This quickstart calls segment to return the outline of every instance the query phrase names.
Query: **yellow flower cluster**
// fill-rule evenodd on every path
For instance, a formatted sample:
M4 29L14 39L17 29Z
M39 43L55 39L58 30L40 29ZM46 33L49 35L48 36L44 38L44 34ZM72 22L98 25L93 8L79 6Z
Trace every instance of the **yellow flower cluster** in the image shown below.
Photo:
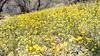
M28 47L28 51L32 52L33 54L41 53L45 51L46 47L47 46L42 46L35 44L36 45L30 46ZM34 51L35 52L33 52L33 51Z
M3 48L4 49L6 54L8 55L12 55L10 53L14 54L14 56L16 55L21 56L28 56L28 55L32 56L36 55L49 56L91 56L94 52L100 48L99 44L100 42L100 4L98 3L89 3L91 4L85 3L87 4L82 3L79 3L75 4L66 6L62 6L54 8L47 9L39 11L34 11L29 13L13 16L3 20L0 20L0 52Z

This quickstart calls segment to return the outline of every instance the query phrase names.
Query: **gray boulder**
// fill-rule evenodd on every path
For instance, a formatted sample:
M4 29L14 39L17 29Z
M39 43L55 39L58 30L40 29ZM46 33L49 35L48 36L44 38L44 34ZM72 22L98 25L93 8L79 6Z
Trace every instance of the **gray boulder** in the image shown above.
M7 13L11 15L15 15L16 14L21 13L21 9L14 0L10 0L8 1L4 4L2 8L2 12Z

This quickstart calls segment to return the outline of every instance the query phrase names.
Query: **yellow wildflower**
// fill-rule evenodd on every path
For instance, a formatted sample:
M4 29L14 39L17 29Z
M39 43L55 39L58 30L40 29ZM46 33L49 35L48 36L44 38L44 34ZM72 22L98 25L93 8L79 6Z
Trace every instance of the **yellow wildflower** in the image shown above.
M77 41L82 41L84 39L80 36L79 36L74 39Z
M46 46L43 46L36 44L33 46L34 51L39 52L45 51Z
M45 40L48 41L51 39L49 37L45 37Z
M27 50L32 51L33 49L33 47L31 46L27 48L29 49Z
M96 49L92 48L91 51L94 51Z
M81 50L79 53L79 56L84 56L84 54Z

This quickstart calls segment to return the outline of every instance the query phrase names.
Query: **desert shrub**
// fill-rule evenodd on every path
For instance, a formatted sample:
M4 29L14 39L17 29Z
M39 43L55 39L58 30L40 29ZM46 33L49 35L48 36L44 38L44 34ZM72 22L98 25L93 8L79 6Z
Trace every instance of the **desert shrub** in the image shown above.
M100 14L100 5L99 3L83 4L77 3L79 4L75 4L66 6L62 6L54 8L47 9L39 11L32 11L34 12L18 15L11 17L5 19L0 21L0 47L1 51L3 48L4 52L3 53L9 56L18 56L16 55L23 56L27 56L32 55L32 56L36 55L49 56L93 56L97 54L97 53L99 54L97 50L100 49Z

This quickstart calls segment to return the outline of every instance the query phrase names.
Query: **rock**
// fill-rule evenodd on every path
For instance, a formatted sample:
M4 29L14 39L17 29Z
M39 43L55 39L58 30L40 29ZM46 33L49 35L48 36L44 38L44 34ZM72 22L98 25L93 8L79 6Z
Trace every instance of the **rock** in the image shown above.
M6 56L5 51L4 49L0 49L0 56Z
M34 10L38 10L50 7L56 6L58 4L67 4L74 3L82 1L86 1L84 0L0 0L0 12L7 13L11 15L15 15L23 12L30 12Z
M14 15L20 13L21 13L21 9L14 0L10 0L8 1L3 5L2 10L4 13L9 13L7 14Z
M21 9L22 12L29 12L33 10L37 10L38 4L38 0L15 0L17 4Z

